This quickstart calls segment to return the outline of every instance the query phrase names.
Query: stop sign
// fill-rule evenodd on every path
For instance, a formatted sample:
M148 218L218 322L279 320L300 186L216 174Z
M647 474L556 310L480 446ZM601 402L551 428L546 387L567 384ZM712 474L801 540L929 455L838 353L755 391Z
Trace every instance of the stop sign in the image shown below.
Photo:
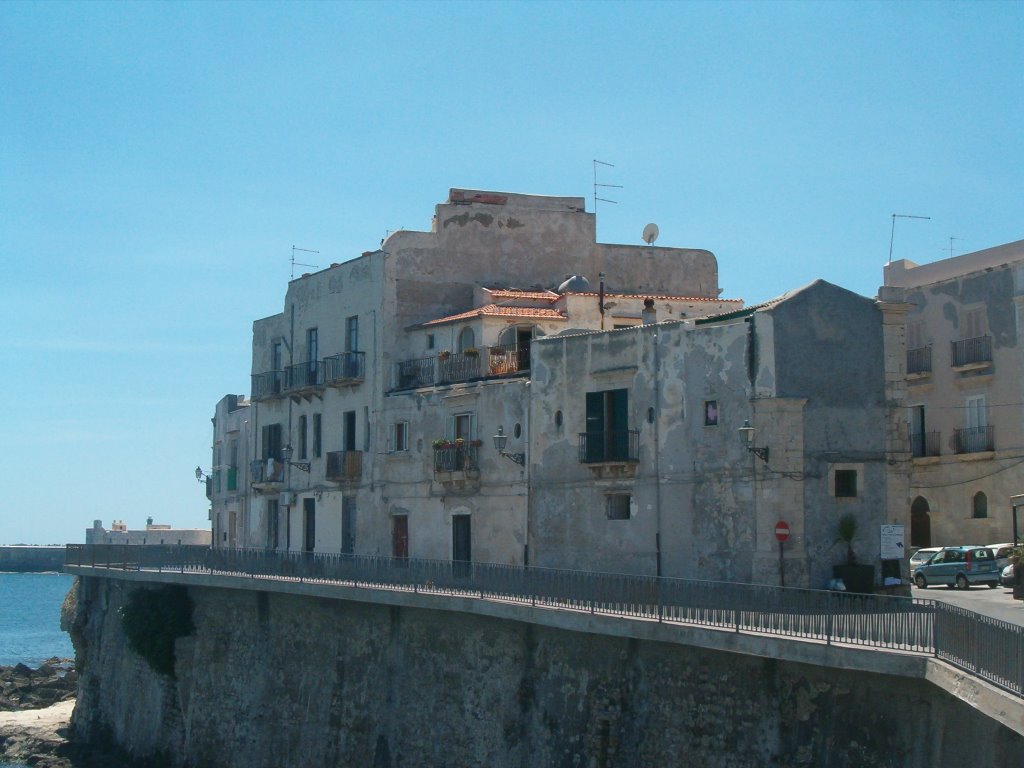
M787 541L790 535L790 529L787 522L781 520L776 523L774 531L775 532L775 536L779 542L783 542Z

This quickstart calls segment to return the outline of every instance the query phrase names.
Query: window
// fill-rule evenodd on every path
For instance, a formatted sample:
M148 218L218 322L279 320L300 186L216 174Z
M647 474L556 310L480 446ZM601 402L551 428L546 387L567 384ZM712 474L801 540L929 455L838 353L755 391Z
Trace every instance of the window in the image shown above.
M343 498L342 509L341 554L353 554L355 547L356 501L355 497L347 496Z
M924 323L920 320L908 321L906 328L906 349L911 350L918 349L926 346L924 342Z
M834 495L838 498L853 498L857 497L857 470L845 469L836 469L834 477Z
M356 450L356 411L346 411L343 415L343 450L350 451Z
M985 309L980 307L967 310L963 310L963 339L969 339L979 338L986 335Z
M307 459L307 441L308 435L307 422L307 418L304 414L299 417L298 429L299 457L300 461Z
M620 493L608 494L606 497L606 515L609 520L628 520L631 516L631 495Z
M718 426L719 414L717 400L708 400L704 402L704 426Z
M981 429L987 426L986 409L986 400L984 395L978 395L965 398L966 425L968 429Z
M282 428L280 423L267 425L262 428L262 446L261 454L263 459L271 459L280 460L281 456L282 440Z
M988 507L986 494L982 492L979 492L974 495L972 503L972 517L976 519L988 518Z
M454 440L462 439L468 442L475 438L475 416L471 413L461 413L453 415L450 425L450 438Z
M351 316L346 319L345 352L355 352L359 350L358 331L358 316Z
M317 458L321 457L322 453L322 419L321 414L313 414L313 456Z
M473 329L470 327L465 327L460 333L458 337L458 352L464 352L468 349L475 347L475 335Z
M435 347L435 335L432 333L428 333L426 340L426 346L427 350L433 350Z
M628 426L629 416L629 406L628 389L619 389L586 393L586 413L585 432L581 437L581 460L590 463L599 462L636 461L636 448L631 431Z
M408 431L409 425L407 421L399 421L394 424L393 441L393 450L396 452L403 452L408 451L409 447L408 442Z
M318 328L309 328L306 332L306 338L307 360L312 363L316 363L318 352Z

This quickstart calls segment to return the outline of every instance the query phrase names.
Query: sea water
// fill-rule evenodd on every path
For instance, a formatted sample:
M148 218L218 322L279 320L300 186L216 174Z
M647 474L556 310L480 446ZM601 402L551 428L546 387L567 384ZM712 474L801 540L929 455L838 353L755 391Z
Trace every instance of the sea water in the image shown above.
M31 667L37 667L45 660L52 657L73 658L73 648L68 634L60 630L60 611L63 601L73 582L73 576L57 573L0 573L0 665L7 666L23 663ZM23 764L0 761L0 768L29 768Z
M34 668L50 657L71 658L74 654L69 635L60 629L60 607L73 582L73 576L59 573L0 573L0 665L7 666L23 663Z

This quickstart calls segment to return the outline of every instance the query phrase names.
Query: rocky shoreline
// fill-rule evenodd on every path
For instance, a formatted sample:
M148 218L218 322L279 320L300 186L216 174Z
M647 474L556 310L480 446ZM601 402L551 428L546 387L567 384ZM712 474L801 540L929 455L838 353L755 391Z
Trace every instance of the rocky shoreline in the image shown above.
M0 760L40 768L124 768L132 763L126 757L75 743L70 737L70 723L75 704L78 677L71 659L50 658L36 669L21 664L0 668Z

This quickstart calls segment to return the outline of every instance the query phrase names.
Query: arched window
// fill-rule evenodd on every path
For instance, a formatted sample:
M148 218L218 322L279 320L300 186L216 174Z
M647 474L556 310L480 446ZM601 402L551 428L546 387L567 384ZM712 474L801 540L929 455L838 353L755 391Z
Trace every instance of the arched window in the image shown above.
M986 494L982 492L977 492L973 498L973 504L972 517L978 519L987 518L988 514L988 507Z
M460 333L458 339L458 352L464 352L468 349L475 348L475 335L473 329L467 326Z
M929 505L925 497L917 496L911 504L911 523L910 546L919 548L931 546Z

